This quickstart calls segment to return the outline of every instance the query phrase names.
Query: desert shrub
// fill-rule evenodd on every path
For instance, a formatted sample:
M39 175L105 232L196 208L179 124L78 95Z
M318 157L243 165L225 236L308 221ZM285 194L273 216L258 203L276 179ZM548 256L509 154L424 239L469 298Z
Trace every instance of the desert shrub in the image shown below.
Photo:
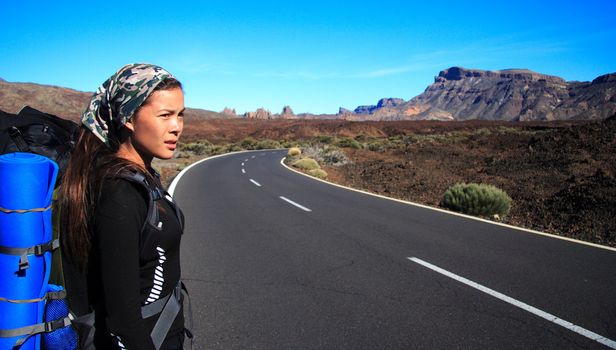
M467 184L459 183L450 187L445 193L440 206L456 211L472 215L489 216L498 215L503 218L509 212L511 205L511 198L503 191L492 185L480 184Z
M409 134L407 135L399 135L391 136L384 140L388 148L393 149L397 149L416 143L420 141L420 136L415 134Z
M174 157L180 159L184 158L188 158L191 156L188 153L184 152L180 152Z
M288 152L288 156L294 157L295 156L299 156L301 153L301 149L297 147L291 147Z
M346 137L336 140L335 145L339 147L346 148L361 149L362 145L356 140L351 138Z
M235 152L243 150L241 149L243 148L239 145L234 143L230 144L227 147L228 152Z
M362 133L363 134L358 134L354 139L359 142L365 142L369 141L370 137Z
M476 129L475 134L478 136L488 136L492 135L492 130L491 130L487 128L481 128L477 130Z
M316 160L320 163L328 165L336 166L340 166L349 163L349 160L345 153L339 148L334 146L326 145L325 146L319 145L313 145L311 146L307 146L303 148L303 153L308 157L314 158Z
M226 153L226 147L222 145L213 145L210 149L210 154L212 155L216 155Z
M262 140L257 142L255 146L255 149L259 150L262 149L273 149L280 148L280 144L276 141L267 139L266 140Z
M319 158L319 160L326 165L339 166L346 164L349 162L348 158L345 153L341 150L335 147L327 147L322 153Z
M281 147L284 148L288 148L297 147L298 145L298 143L293 141L284 141L281 143Z
M322 179L326 179L328 175L324 170L320 169L313 169L309 171L308 170L308 174L315 177Z
M191 152L196 155L200 155L208 153L208 152L212 145L209 141L205 140L201 140L201 141L185 144L180 144L180 147L179 147L181 151L186 151Z
M292 164L295 167L300 169L307 170L319 169L320 167L318 163L314 159L310 158L302 158Z
M240 142L240 146L244 149L249 150L253 150L256 148L257 142L256 140L250 137L247 137Z
M329 144L330 144L334 141L334 137L327 135L317 135L312 138L312 141L316 143Z
M384 150L386 148L385 143L377 141L373 141L375 142L370 142L367 146L368 150L375 152L379 152Z

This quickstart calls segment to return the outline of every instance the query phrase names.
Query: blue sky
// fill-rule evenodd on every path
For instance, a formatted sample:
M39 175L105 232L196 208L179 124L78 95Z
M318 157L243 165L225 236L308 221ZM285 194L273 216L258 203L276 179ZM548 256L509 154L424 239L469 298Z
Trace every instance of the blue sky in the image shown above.
M339 107L353 109L359 105L374 104L382 97L411 98L421 93L441 70L454 66L492 70L511 68L525 68L571 80L589 81L602 74L616 72L616 1L456 1L423 1L419 4L409 1L236 1L103 1L97 2L63 1L3 0L0 4L0 14L3 24L0 33L0 77L12 82L30 82L62 86L84 91L93 91L122 65L135 62L148 62L162 65L184 83L187 106L218 111L231 106L239 113L263 107L277 114L287 104L296 112L336 113Z

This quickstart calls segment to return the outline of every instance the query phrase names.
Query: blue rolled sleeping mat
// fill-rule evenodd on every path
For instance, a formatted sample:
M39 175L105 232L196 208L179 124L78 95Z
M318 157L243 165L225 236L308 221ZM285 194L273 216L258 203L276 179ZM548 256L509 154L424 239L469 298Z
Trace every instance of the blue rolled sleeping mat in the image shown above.
M51 250L57 248L57 241L52 240L51 205L53 192L58 172L58 165L48 158L35 154L18 152L0 155L0 349L12 349L16 343L24 342L19 349L40 349L40 335L30 337L22 335L18 336L10 336L24 327L41 324L45 307L45 298L47 293L52 254Z

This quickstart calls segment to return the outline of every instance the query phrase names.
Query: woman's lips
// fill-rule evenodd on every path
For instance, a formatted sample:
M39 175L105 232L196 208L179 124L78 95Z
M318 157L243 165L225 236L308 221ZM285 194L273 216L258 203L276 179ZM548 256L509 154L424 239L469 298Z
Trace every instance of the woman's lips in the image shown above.
M168 149L173 150L175 150L177 145L177 141L165 141L165 143Z

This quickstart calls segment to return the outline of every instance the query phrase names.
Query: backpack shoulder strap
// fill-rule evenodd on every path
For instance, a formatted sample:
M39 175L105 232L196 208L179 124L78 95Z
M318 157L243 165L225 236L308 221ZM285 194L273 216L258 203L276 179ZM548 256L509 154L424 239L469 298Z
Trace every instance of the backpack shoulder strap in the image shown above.
M158 207L156 202L163 198L163 192L156 184L152 184L148 180L145 175L138 172L128 171L122 171L117 177L126 180L139 186L143 191L147 193L148 199L146 219L141 229L140 250L140 254L142 257L147 256L150 252L155 251L159 241L162 224L159 215Z

